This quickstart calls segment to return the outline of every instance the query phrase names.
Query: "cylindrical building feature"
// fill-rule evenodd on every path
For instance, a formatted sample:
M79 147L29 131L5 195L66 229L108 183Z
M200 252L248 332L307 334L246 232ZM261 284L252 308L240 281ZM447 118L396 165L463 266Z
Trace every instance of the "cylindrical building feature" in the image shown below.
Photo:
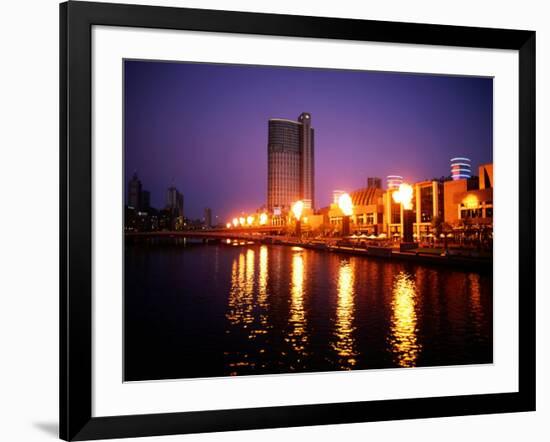
M311 115L303 112L296 121L286 119L274 118L268 120L268 183L267 202L268 210L273 211L276 207L285 210L289 210L293 203L299 200L303 200L305 208L314 208L314 153L313 130L311 126Z
M269 119L268 126L268 192L267 205L269 210L273 210L274 208L289 209L293 203L301 198L300 185L301 187L301 159L300 150L301 124L295 121L283 119L274 119Z
M451 176L452 180L469 179L471 176L471 159L464 157L455 157L450 160Z
M403 178L402 176L394 175L388 175L386 179L387 181L387 186L388 190L398 190L400 185L403 183Z

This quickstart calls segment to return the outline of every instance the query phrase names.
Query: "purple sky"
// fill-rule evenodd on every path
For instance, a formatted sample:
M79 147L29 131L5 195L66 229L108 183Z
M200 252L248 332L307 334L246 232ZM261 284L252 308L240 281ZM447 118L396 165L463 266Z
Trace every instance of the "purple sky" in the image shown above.
M222 223L242 211L252 211L265 203L267 188L267 120L272 117L296 119L301 112L310 112L315 133L316 206L321 207L329 203L333 189L352 190L366 186L367 176L401 175L409 182L449 175L449 159L453 156L468 156L476 172L478 165L492 161L492 79L355 71L138 61L125 61L125 177L127 182L136 170L144 188L150 191L152 207L163 208L167 188L173 184L184 194L185 215L192 218L202 217L204 208L209 206Z

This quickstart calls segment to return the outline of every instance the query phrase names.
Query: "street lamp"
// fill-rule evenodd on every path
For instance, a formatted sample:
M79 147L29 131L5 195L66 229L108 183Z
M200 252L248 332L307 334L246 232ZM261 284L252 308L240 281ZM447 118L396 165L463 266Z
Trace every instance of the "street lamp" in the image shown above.
M296 236L300 237L301 235L301 224L300 220L304 206L304 205L303 201L299 200L292 205L291 209L296 219L296 231L295 229Z
M406 250L416 248L413 237L413 227L415 215L412 209L413 186L403 183L399 187L399 189L393 193L392 197L395 202L401 204L403 209L403 221L402 219L403 230L402 234L403 238L401 245L401 249Z
M232 224L228 222L226 225L226 228L229 229L230 229Z
M246 221L244 217L239 217L239 222L241 226L245 226L244 225Z
M262 225L262 226L267 224L268 219L268 215L265 213L261 213L259 217L259 224Z
M249 227L253 224L254 218L253 216L249 215L246 220L247 224Z
M234 227L237 227L239 224L239 219L237 218L233 218L232 223Z
M348 193L344 193L339 196L338 201L338 205L343 214L342 227L342 236L349 236L350 232L350 218L353 213L353 205L351 197Z

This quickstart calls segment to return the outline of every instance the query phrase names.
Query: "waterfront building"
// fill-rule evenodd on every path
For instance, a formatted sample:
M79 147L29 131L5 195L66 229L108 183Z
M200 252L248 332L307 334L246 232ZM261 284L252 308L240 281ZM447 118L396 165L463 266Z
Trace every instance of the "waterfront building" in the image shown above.
M350 194L353 206L353 214L350 219L352 232L358 232L368 234L377 234L383 230L384 220L384 205L383 201L384 191L378 188L371 187L354 190ZM340 231L344 216L338 204L338 198L336 198L328 209L328 219L331 226L334 231ZM334 191L333 195L339 197L343 191Z
M434 223L439 222L443 222L444 204L444 198L443 185L440 181L434 180L415 183L414 188L413 205L415 212L415 223L414 230L417 240L426 240L434 235Z
M289 211L291 206L296 201L301 199L304 203L304 207L314 209L315 205L314 198L314 130L311 126L311 114L302 112L297 121L278 118L273 118L268 121L268 180L267 203L268 210L275 213Z
M449 224L458 230L464 230L467 226L482 227L487 228L492 227L493 211L493 168L492 164L479 165L479 177L444 182L445 222Z
M414 221L413 226L413 235L415 240L422 241L434 236L434 223L439 221L443 223L444 201L444 190L442 182L437 180L428 180L411 184L413 188L412 208ZM389 238L398 239L403 237L404 229L404 214L402 205L393 200L393 190L388 189L384 195L384 207L387 222L385 226L385 231Z
M471 171L471 159L464 157L455 157L450 160L450 164L451 176L452 180L468 179L472 176Z

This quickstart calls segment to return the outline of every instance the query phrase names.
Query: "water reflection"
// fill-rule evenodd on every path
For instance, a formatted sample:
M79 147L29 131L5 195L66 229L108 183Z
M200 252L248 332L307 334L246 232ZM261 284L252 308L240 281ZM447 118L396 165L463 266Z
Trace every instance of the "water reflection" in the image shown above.
M260 310L260 328L255 332L260 333L267 333L266 329L268 326L268 314L267 310L268 306L268 286L267 288L268 280L268 248L265 244L260 247L259 258L259 273L258 296L258 306Z
M492 275L430 266L404 264L275 245L232 245L167 248L136 248L126 257L125 352L126 377L132 380L296 372L487 363L492 362Z
M483 321L483 309L481 303L480 278L478 274L471 273L467 276L470 284L470 307L473 318L473 323L475 330L476 337L479 337L481 325Z
M304 308L304 291L305 267L303 249L296 247L293 251L291 269L291 286L290 309L289 321L291 328L289 336L289 340L293 349L300 354L304 354L305 346L308 340L306 328L306 320Z
M334 333L336 340L332 345L339 357L339 365L341 369L352 369L356 363L356 357L355 340L353 334L355 330L354 321L355 275L355 268L353 261L342 260L338 271L337 290L337 303L335 328Z
M391 310L392 308L391 329L391 334L390 341L396 364L402 367L414 367L421 348L417 338L417 330L416 297L417 297L415 283L411 276L404 272L400 272L395 276L392 295Z

